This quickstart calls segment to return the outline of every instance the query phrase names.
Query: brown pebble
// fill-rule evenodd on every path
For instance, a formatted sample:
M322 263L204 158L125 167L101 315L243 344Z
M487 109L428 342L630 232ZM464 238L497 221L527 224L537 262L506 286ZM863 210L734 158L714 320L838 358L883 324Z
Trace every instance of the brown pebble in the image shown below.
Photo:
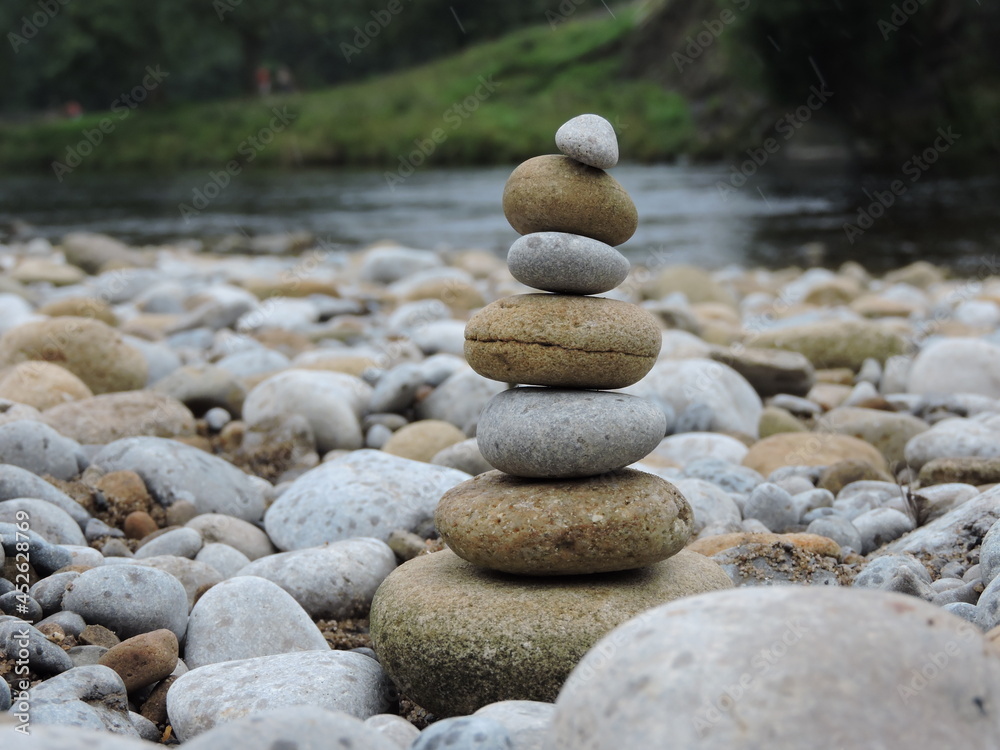
M139 712L142 716L155 724L160 725L164 724L168 719L166 707L166 701L167 693L170 687L178 678L177 676L168 676L159 683L152 691L147 699L143 704Z
M166 511L166 516L168 524L173 527L182 526L199 514L199 511L193 503L187 500L180 500L169 506Z
M149 514L144 511L133 511L126 516L123 525L123 529L127 537L131 539L142 539L157 530L158 526L155 521Z
M82 645L95 645L110 649L119 644L120 640L112 631L100 625L88 625L77 638L78 642Z
M132 471L123 470L109 473L99 478L95 484L95 488L101 491L109 502L118 505L136 506L135 510L150 506L151 499L144 482L138 474Z
M129 693L159 681L170 675L176 666L178 659L179 647L176 635L168 629L159 629L132 637L114 646L99 658L98 663L114 670L122 679Z
M45 635L51 642L59 644L65 639L66 634L63 628L56 623L53 622L49 623L43 623L35 628Z
M895 481L891 475L866 460L854 458L840 461L832 464L822 473L817 484L817 488L826 489L835 495L839 494L841 489L852 482L868 480L891 482Z

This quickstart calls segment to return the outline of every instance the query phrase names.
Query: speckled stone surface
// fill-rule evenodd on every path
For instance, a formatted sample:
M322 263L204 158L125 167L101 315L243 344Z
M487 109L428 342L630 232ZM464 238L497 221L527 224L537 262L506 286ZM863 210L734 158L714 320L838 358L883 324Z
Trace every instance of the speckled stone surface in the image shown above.
M693 531L693 511L681 494L672 484L654 475L630 469L625 469L582 480L527 480L493 470L452 488L442 497L435 515L436 526L446 544L464 560L496 570L520 575L557 575L607 572L637 568L668 558L682 549Z
M564 154L582 163L598 169L608 169L618 164L619 152L617 137L613 127L609 121L597 114L582 114L567 121L556 131L555 140L557 148Z
M656 319L644 309L621 301L602 298L546 294L527 294L503 298L485 307L470 319L465 330L465 357L474 370L485 377L504 382L571 388L621 388L639 381L654 366L661 342L661 331Z
M479 417L477 438L482 456L495 468L515 476L539 478L587 477L622 468L648 455L664 437L666 420L662 410L650 401L625 394L596 391L538 388L525 387L506 391L492 398Z
M508 179L503 194L503 210L512 227L521 234L545 231L557 231L585 235L614 246L622 244L634 234L638 224L638 215L634 204L625 190L611 175L563 155L543 155L527 160L517 167Z
M669 559L638 570L573 577L517 577L480 568L447 551L417 557L398 568L382 584L373 603L370 622L373 645L382 665L407 697L438 716L466 715L485 705L503 700L554 701L568 674L595 642L615 627L647 609L682 597L733 586L718 564L701 555L683 550Z
M591 295L610 291L624 281L630 269L630 262L613 247L602 242L580 235L561 232L536 232L521 237L512 244L507 257L508 268L516 279L533 288L556 293Z

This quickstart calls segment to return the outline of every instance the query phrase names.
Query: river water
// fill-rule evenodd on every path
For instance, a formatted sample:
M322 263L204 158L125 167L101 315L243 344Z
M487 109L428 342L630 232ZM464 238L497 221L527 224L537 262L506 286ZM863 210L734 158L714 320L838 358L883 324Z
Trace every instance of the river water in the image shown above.
M816 166L771 166L740 187L722 191L719 184L732 188L730 167L622 164L612 172L633 197L640 214L639 230L621 250L638 262L654 254L660 261L696 264L714 269L730 264L771 267L824 265L832 268L851 258L875 272L923 259L969 273L1000 251L1000 178L994 175L953 177L926 172L915 182L902 173L865 174ZM382 171L243 172L222 189L210 185L209 171L162 176L73 174L60 183L50 175L0 176L0 223L18 219L34 225L36 232L53 240L73 230L104 232L136 244L159 243L187 238L205 239L235 233L252 235L308 231L333 248L359 248L384 238L422 249L479 247L503 253L517 236L507 223L501 209L501 192L512 167L419 170L399 184L389 185ZM889 208L872 207L863 233L845 232L844 223L859 225L858 207L867 209L876 193L890 197L892 180L900 180L904 189ZM197 190L211 200L196 201Z

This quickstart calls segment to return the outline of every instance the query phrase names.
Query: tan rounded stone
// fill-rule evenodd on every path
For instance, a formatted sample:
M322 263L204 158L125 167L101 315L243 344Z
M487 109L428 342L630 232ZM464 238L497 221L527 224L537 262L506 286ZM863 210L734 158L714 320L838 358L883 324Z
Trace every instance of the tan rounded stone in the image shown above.
M42 420L62 434L81 443L103 445L125 437L144 436L168 437L191 436L195 434L195 419L190 410L181 402L167 395L151 391L132 391L105 394L52 407L43 414Z
M417 421L401 428L392 435L383 446L382 451L401 457L429 463L438 452L468 438L463 431L448 422L430 419Z
M477 567L447 550L417 557L394 570L375 593L370 620L372 641L381 663L405 695L424 708L440 716L470 714L484 705L504 700L554 701L569 672L596 642L616 626L650 608L686 596L733 587L729 577L712 559L684 550L666 560L638 570L571 577L517 577Z
M622 388L637 382L652 368L660 349L661 333L655 318L642 308L616 300L594 297L548 294L526 294L503 298L480 310L466 325L465 356L471 366L481 375L498 381L557 387L604 389Z
M709 557L727 549L752 544L774 545L779 544L791 544L806 551L840 559L841 549L837 542L826 537L809 533L797 533L777 534L766 532L755 533L741 532L734 532L701 538L688 545L686 549Z
M132 511L125 517L123 525L123 530L125 534L129 539L140 540L156 532L159 528L155 520L145 511Z
M94 395L82 380L65 368L49 362L39 361L30 361L20 363L0 372L0 397L42 410L62 404L90 397Z
M457 555L474 564L509 573L540 576L611 572L642 567L671 557L683 548L693 530L693 511L676 487L654 475L626 468L594 477L575 480L528 480L493 470L462 483L445 493L436 508L435 523L442 538Z
M601 170L590 167L563 155L545 155L529 159L517 167L508 179L503 194L503 210L512 227L522 235L541 231L556 231L584 235L613 246L622 244L634 234L638 223L637 210L625 189L612 177Z
M760 440L750 448L742 463L766 477L777 468L793 465L816 466L828 466L847 459L857 458L866 461L876 468L885 471L888 467L882 454L873 446L859 439L847 435L820 433L780 433Z
M55 317L73 316L77 317L95 319L112 326L116 325L117 319L109 304L105 301L100 299L84 297L67 297L50 302L36 310L40 314Z
M144 387L147 377L147 365L143 356L138 350L124 342L119 332L98 320L76 317L59 317L46 320L26 323L9 330L0 339L0 366L12 365L31 360L41 360L60 365L77 375L95 394L138 389Z
M179 647L176 635L168 629L159 629L132 637L112 647L99 658L98 663L115 671L122 679L128 692L131 693L138 689L155 683L171 674L177 664Z

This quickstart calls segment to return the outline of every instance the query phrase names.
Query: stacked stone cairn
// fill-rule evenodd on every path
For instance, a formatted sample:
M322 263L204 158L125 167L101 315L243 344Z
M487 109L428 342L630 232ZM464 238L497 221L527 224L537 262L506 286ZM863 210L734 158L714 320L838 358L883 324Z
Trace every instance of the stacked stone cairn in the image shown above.
M732 586L726 573L710 559L683 549L693 530L693 510L675 486L654 475L625 467L650 453L666 434L666 418L653 402L611 390L637 383L655 364L661 344L660 326L650 313L626 302L597 296L623 283L630 263L615 247L632 237L638 222L636 207L622 186L604 170L618 162L618 144L613 128L604 118L586 113L567 122L557 132L556 143L562 154L531 158L513 171L504 190L503 207L510 224L522 235L509 250L508 266L515 279L542 292L499 299L476 313L467 324L465 352L469 364L484 377L518 385L495 396L482 411L476 433L481 454L495 469L455 486L440 499L434 521L449 550L413 559L389 575L374 598L371 615L372 642L385 668L409 699L439 715L470 713L486 703L513 699L553 701L569 672L593 644L615 626L652 607L683 596Z

